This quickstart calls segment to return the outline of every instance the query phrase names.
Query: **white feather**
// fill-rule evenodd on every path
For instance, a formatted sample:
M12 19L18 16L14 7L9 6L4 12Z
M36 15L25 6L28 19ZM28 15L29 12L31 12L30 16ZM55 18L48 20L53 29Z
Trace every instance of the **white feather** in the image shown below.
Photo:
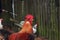
M3 21L0 19L0 29L3 29L3 26L1 22Z

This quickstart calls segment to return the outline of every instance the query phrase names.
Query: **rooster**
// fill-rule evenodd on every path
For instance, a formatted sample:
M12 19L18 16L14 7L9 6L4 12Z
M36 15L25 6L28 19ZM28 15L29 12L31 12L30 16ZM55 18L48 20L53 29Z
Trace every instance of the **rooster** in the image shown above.
M9 40L34 40L34 36L32 35L33 33L32 25L33 17L32 15L27 15L25 18L25 22L22 28L19 32L11 34L9 37Z

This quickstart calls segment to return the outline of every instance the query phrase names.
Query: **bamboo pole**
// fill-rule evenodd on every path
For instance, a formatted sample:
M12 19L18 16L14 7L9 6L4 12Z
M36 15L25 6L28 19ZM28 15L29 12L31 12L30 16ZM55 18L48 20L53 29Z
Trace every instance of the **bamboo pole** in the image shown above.
M14 0L12 0L12 9L13 17L15 20L15 13L14 4Z

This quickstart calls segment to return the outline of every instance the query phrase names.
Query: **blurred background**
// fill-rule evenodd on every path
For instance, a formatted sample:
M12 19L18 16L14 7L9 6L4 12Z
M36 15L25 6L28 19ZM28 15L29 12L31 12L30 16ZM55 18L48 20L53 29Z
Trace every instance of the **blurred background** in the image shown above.
M15 25L14 26L14 22L11 22L10 19L11 18L15 20L17 20L18 24L22 19L23 21L26 14L30 14L34 15L35 19L34 17L34 23L38 22L36 23L38 23L38 27L37 32L39 36L47 37L49 40L60 40L59 36L60 38L60 28L59 30L60 26L60 0L0 0L0 17L2 17L6 22L10 22L13 30L16 31L18 31L18 28L20 28Z

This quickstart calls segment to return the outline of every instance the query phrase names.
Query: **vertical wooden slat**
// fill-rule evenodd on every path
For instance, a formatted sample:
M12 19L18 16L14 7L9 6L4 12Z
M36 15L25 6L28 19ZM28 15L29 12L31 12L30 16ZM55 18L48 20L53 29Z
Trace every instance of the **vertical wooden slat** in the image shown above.
M2 0L0 0L0 19L2 16Z

